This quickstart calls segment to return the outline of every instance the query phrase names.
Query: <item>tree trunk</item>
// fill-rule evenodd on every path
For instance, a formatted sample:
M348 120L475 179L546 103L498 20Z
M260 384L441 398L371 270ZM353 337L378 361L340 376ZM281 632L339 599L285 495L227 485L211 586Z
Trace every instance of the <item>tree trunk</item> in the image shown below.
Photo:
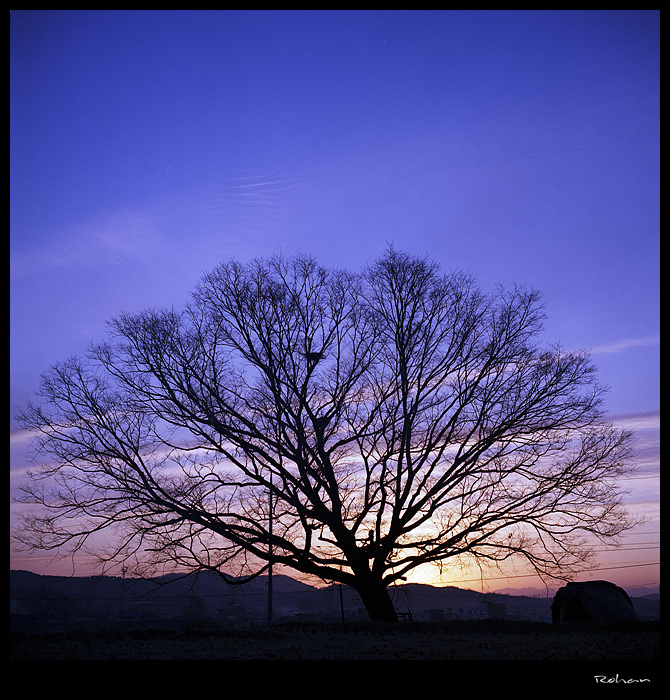
M380 581L368 580L357 585L356 589L365 607L371 621L388 622L398 622L398 618L392 601L386 586Z

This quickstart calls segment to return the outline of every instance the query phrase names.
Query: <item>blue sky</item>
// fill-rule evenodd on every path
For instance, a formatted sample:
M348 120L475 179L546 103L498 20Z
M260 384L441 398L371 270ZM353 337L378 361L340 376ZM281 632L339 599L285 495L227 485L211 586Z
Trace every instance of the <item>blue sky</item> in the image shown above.
M122 311L184 304L201 275L232 256L241 260L278 253L312 253L322 264L359 269L379 256L387 245L437 259L445 269L469 270L487 291L497 283L522 283L541 290L548 315L545 338L569 349L591 348L601 381L612 387L605 406L614 417L659 412L659 207L660 11L16 11L10 17L10 224L10 406L12 414L34 392L41 371L103 337L106 320Z

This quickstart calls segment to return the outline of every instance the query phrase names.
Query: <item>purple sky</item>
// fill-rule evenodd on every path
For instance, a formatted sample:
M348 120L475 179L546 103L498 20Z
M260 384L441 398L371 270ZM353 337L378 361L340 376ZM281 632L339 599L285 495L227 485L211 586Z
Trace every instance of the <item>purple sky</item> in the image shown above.
M279 252L312 254L323 264L358 269L380 255L388 243L474 274L486 291L498 283L524 283L542 291L547 310L546 339L570 349L591 348L601 381L612 387L605 406L614 417L659 413L659 87L660 11L12 11L10 22L11 80L10 413L34 392L41 371L103 337L106 320L120 312L166 305L182 306L202 274L230 257L246 260ZM11 466L17 474L24 465L18 448Z

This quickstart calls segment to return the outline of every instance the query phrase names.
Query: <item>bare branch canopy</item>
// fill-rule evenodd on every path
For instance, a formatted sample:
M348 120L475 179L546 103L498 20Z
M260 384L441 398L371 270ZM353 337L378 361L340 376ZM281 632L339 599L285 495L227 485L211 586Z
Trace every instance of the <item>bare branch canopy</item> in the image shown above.
M605 421L601 407L602 390L587 354L538 345L544 316L538 293L517 287L485 295L467 274L442 272L434 262L391 250L360 274L323 268L307 256L223 264L204 277L184 310L153 310L112 320L108 341L92 348L86 358L66 360L43 375L38 404L29 404L20 417L23 427L37 433L36 452L48 457L24 486L23 500L34 505L16 536L25 547L73 552L108 530L116 537L97 551L104 560L215 570L225 577L235 570L256 576L272 563L356 589L373 620L396 619L387 587L427 562L446 567L464 559L493 564L520 558L545 577L567 577L588 562L590 540L612 541L634 523L624 510L618 483L630 468L630 435Z

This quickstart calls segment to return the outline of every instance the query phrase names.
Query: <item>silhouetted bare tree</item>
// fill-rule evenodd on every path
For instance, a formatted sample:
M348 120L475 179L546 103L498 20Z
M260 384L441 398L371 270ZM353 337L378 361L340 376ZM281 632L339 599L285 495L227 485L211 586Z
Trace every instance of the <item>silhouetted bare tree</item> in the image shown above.
M605 422L600 406L602 393L587 355L537 347L543 316L537 292L516 288L484 295L466 274L443 274L433 262L390 250L361 275L324 269L308 258L257 260L248 265L227 262L203 278L185 311L159 310L114 319L108 342L93 348L85 361L73 359L53 367L42 379L39 405L30 404L20 417L24 428L38 432L38 446L51 460L32 474L23 497L43 508L30 512L18 535L25 547L76 551L99 531L114 529L116 548L103 554L110 561L137 559L225 573L242 560L250 576L265 571L269 561L356 589L373 620L396 620L387 587L428 562L445 565L465 557L494 563L521 556L544 576L569 577L590 555L587 537L610 541L631 526L617 484L629 468L630 435Z

